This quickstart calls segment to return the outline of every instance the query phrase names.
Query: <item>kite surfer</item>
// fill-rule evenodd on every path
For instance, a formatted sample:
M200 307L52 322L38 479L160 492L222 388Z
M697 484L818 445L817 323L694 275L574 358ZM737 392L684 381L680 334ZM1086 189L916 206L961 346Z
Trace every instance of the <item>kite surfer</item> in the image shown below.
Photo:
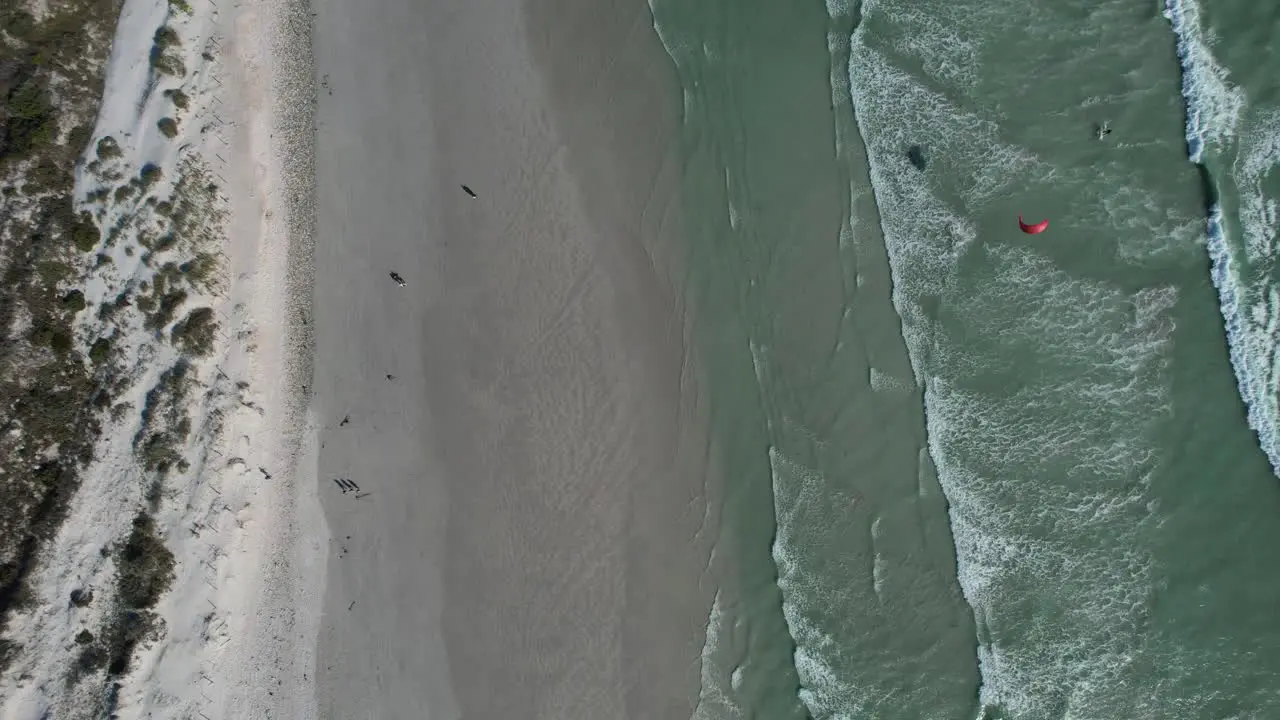
M391 278L401 287L406 287L406 281L396 272L392 271L389 274Z
M1021 231L1027 234L1038 234L1044 232L1047 228L1049 224L1049 220L1045 219L1039 222L1040 223L1030 224L1024 222L1022 216L1018 215L1018 221Z
M913 145L908 149L907 156L908 160L917 170L924 171L927 167L927 161L922 146L918 145Z
M1096 127L1096 134L1099 141L1105 140L1106 138L1112 131L1109 126L1109 122L1105 121L1100 125Z

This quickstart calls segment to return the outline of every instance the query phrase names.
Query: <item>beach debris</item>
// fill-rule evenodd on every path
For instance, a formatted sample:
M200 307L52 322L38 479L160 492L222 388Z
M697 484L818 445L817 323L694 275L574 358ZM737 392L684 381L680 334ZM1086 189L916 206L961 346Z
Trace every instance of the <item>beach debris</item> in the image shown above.
M927 163L922 146L918 145L912 145L907 152L907 157L910 163L918 170L922 171L926 169Z
M1044 219L1038 223L1032 224L1025 223L1021 215L1018 215L1018 221L1021 231L1027 234L1038 234L1044 232L1047 228L1049 224L1049 219Z
M478 198L476 194L471 188L466 185L461 185L461 187L467 195L474 199L474 198Z
M405 287L407 283L397 272L392 271L389 274L391 278L401 287Z
M345 426L349 424L350 418L349 414L344 416L344 417L339 424L339 428Z

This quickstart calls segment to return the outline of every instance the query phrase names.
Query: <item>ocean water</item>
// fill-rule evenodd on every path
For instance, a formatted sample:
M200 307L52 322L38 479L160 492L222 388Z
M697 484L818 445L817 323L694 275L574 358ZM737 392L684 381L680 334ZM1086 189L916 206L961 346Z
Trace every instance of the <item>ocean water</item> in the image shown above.
M655 27L675 64L682 87L689 295L712 391L716 463L724 478L724 526L714 560L722 581L710 616L698 718L1280 718L1280 580L1272 559L1280 541L1277 332L1280 291L1275 263L1280 149L1279 8L1230 0L1205 8L1187 0L797 1L651 0ZM1016 216L1051 220L1044 235L1020 234Z

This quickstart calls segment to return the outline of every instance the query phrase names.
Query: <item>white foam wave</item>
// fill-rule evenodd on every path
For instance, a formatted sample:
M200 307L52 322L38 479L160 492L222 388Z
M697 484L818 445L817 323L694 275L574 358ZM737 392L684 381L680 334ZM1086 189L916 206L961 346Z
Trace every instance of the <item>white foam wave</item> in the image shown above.
M1170 22L1175 33L1177 50L1183 72L1182 83L1187 109L1186 137L1189 155L1193 162L1200 162L1206 145L1210 143L1219 143L1233 137L1245 104L1243 93L1230 82L1227 71L1217 62L1212 53L1212 39L1203 26L1199 6L1195 0L1166 0L1164 15Z
M898 378L874 367L870 367L868 381L870 386L874 391L884 393L907 393L916 389L909 381Z
M1276 286L1263 282L1262 288L1251 288L1247 280L1241 277L1223 229L1223 215L1220 207L1213 206L1209 220L1209 250L1212 280L1218 292L1220 309L1224 319L1231 361L1237 380L1237 386L1246 406L1248 423L1258 436L1260 444L1275 472L1280 475L1280 436L1278 432L1280 409L1277 404L1276 352L1277 324ZM1255 295L1256 301L1250 302L1249 295Z
M1233 173L1239 195L1239 218L1244 242L1250 258L1255 261L1274 261L1277 248L1277 234L1280 230L1280 206L1275 198L1269 196L1264 184L1280 162L1280 108L1260 108L1246 122L1246 127L1240 138L1239 159L1233 166Z
M1187 117L1186 132L1190 160L1200 164L1210 163L1229 175L1230 186L1236 193L1237 215L1228 219L1219 203L1212 206L1207 222L1207 246L1211 264L1211 276L1218 293L1231 360L1239 392L1246 405L1248 421L1276 474L1280 476L1280 288L1275 277L1278 204L1267 192L1264 181L1280 161L1280 111L1262 109L1248 117L1248 99L1243 89L1231 83L1228 72L1212 54L1213 38L1202 22L1200 8L1195 0L1166 0L1166 13L1176 37ZM1239 230L1238 243L1229 234L1229 228Z
M971 15L976 12L983 12L982 7L969 4L951 3L926 7L911 4L885 9L885 17L892 23L906 23L923 30L919 33L907 33L896 39L895 51L919 61L927 78L939 81L950 87L968 89L975 84L981 67L975 42L969 34L962 32L961 14Z
M836 671L844 654L854 650L843 638L834 637L829 630L841 624L831 621L840 608L864 605L875 600L856 579L861 573L855 556L819 558L816 554L797 551L810 545L812 530L829 527L843 517L847 528L847 508L854 506L855 500L827 483L821 474L786 456L775 446L769 452L774 478L777 535L771 553L778 570L778 584L783 594L783 612L790 634L796 643L795 664L800 683L800 699L809 709L822 708L821 716L834 719L861 717L874 710L874 704L848 679ZM819 532L826 545L833 544L829 535ZM836 542L836 547L857 547Z
M998 262L1009 282L973 302L967 332L982 337L1021 338L1038 346L1037 356L1059 369L1089 368L1066 378L1050 373L1001 398L966 388L989 355L962 357L952 350L940 363L946 375L933 375L925 390L931 452L949 500L962 588L990 639L979 646L983 703L1002 705L1013 717L1036 717L1057 704L1105 709L1143 648L1143 637L1135 631L1148 605L1150 559L1141 537L1153 513L1146 487L1154 453L1151 437L1167 405L1167 380L1162 377L1174 327L1168 315L1177 297L1172 290L1158 288L1127 296L1101 286L1073 281L1030 255L1012 253ZM1039 587L1047 576L1059 579L1061 596L1051 599L1023 589ZM1024 635L1016 642L1001 642L998 631L1017 626ZM1027 624L1027 615L1052 615L1054 622ZM992 353L1017 351L1017 340ZM925 338L916 336L910 344L919 349ZM1091 539L1108 537L1105 549Z
M918 381L924 386L930 451L949 502L961 584L980 626L981 701L1002 706L1011 717L1073 716L1102 717L1143 705L1115 691L1126 684L1146 649L1140 627L1149 606L1150 558L1142 537L1154 513L1147 485L1155 460L1155 432L1167 412L1175 290L1158 286L1134 293L1068 275L1031 248L997 243L977 244L978 229L965 217L1007 192L1049 175L1043 163L1023 149L1000 141L997 120L959 107L891 65L861 27L855 34L849 71L893 276L893 295ZM971 187L959 189L964 207L949 207L907 163L902 151L915 137L935 138L949 174L977 179ZM1141 206L1128 221L1152 234L1187 222ZM983 253L966 271L983 275L961 279L956 270L963 255ZM947 307L946 325L930 317L925 308L932 301ZM1048 595L1037 592L1046 577L1060 578L1060 592ZM1073 171L1061 171L1058 182L1075 182ZM1028 623L1027 618L1048 615L1054 622ZM1133 248L1143 256L1163 248ZM1099 535L1111 539L1105 548L1094 542Z
M701 688L698 702L691 720L737 720L748 717L734 699L734 692L741 683L742 667L726 662L720 642L722 636L728 631L721 591L717 590L709 614L704 645L701 655Z

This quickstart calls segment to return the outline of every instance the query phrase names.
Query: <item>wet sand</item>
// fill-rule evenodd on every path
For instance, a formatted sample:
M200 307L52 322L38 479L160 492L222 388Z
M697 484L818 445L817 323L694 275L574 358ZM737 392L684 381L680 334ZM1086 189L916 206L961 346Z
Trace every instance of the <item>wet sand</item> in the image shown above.
M321 718L670 718L690 716L698 691L698 658L714 585L704 576L716 514L706 512L704 417L674 276L677 89L643 1L519 0L349 3L316 0L314 48L320 87L316 157L318 213L315 259L315 414L319 424L318 479L331 539L316 675ZM334 479L351 479L360 489L342 493Z

